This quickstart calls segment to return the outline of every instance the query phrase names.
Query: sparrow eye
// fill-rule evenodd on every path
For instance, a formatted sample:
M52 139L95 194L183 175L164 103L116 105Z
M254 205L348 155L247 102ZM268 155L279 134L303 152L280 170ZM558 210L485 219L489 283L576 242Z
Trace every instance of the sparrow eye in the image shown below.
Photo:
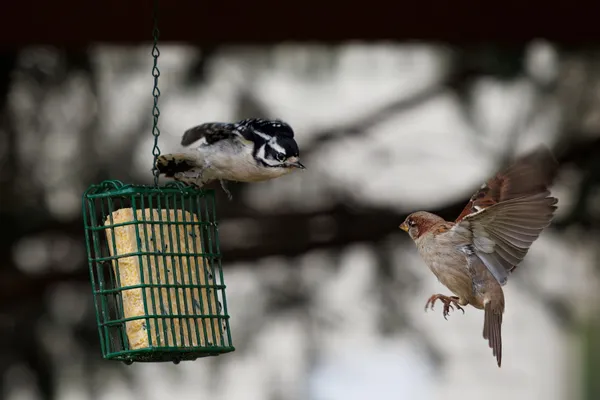
M287 158L285 154L281 153L278 153L276 156L277 161L283 162L286 158Z
M413 220L409 220L408 223L408 225L412 227L415 226L415 222Z

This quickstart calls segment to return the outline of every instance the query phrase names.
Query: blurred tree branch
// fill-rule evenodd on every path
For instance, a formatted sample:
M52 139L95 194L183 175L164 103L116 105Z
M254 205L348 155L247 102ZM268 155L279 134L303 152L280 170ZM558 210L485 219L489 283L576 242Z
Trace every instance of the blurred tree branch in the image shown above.
M246 208L236 208L235 213L222 212L230 216L221 219L221 226L228 224L236 224L237 219L251 218L260 231L260 241L247 248L244 244L252 240L252 236L236 242L232 242L225 236L221 235L221 246L225 262L230 263L255 260L274 255L294 257L316 249L335 249L355 243L376 243L390 235L398 232L398 225L407 215L392 210L369 208L358 210L339 203L332 208L308 213L258 214L253 210ZM23 293L31 294L47 285L63 280L68 281L88 281L88 270L70 272L50 273L38 278L23 274L0 276L0 282L10 282L17 290L6 289L0 293L10 293L11 297ZM18 224L18 217L12 217L12 233L17 237L25 237L47 232L59 232L69 235L76 240L83 241L83 222L78 219L68 222L48 218L36 225ZM600 138L573 144L556 153L561 164L572 163L579 163L583 160L594 158L596 154L600 154ZM449 220L456 218L464 206L471 193L465 193L464 199L431 211ZM313 220L326 218L333 222L333 234L326 238L315 234ZM9 222L6 214L0 213L0 221L5 223ZM0 243L0 251L11 252L4 244ZM562 227L565 222L557 221L555 225ZM250 235L257 235L254 230ZM221 208L227 208L225 203Z

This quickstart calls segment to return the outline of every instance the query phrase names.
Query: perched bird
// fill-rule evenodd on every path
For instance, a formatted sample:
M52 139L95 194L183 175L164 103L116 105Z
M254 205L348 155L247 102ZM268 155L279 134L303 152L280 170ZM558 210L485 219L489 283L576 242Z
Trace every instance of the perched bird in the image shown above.
M233 123L205 123L189 129L183 134L181 144L186 150L180 153L160 155L157 159L156 167L161 174L190 185L201 187L212 181L219 180L223 186L225 181L256 182L277 178L287 174L296 169L306 169L299 161L299 149L294 137L294 132L288 124L280 120L268 120L252 118Z
M400 226L413 239L422 258L441 283L447 287L455 296L436 294L430 297L425 306L425 310L439 299L444 305L443 314L445 319L453 305L465 313L461 306L471 305L484 311L483 337L487 340L499 367L501 366L502 350L501 327L505 304L502 286L506 284L509 275L525 257L531 245L551 222L558 200L550 195L549 187L557 174L558 164L548 149L540 148L517 159L513 164L490 179L474 194L455 222L449 222L434 214L422 211L410 214Z

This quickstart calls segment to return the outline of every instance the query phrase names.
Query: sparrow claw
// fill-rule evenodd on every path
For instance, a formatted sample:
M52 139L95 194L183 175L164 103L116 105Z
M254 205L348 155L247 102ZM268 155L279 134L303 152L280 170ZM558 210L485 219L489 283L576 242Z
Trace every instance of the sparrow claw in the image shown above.
M439 300L444 303L443 314L444 319L446 319L446 321L451 309L453 312L455 309L460 310L464 313L464 309L458 304L459 298L455 296L448 296L437 294L430 297L427 301L425 307L425 312L429 308L434 311L434 305L437 300Z

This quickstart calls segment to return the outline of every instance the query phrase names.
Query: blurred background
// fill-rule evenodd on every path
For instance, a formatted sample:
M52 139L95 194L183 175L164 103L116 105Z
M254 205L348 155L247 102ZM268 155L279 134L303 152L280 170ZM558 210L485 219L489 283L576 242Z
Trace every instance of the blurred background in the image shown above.
M189 1L186 9L164 8L159 63L161 152L176 150L183 130L206 121L233 121L249 117L280 118L293 125L306 169L271 182L248 185L231 183L232 201L217 187L221 248L235 353L181 364L123 364L101 360L84 245L81 196L88 185L110 179L151 184L152 144L151 3L121 5L108 1L105 6L87 9L76 4L63 16L58 5L37 5L35 14L20 5L19 29L0 35L0 342L0 394L2 399L255 399L259 400L450 399L600 399L600 48L571 41L536 38L491 24L495 40L463 43L455 39L465 32L436 24L444 10L435 13L427 26L408 21L393 26L389 21L356 24L359 15L327 25L332 6L309 21L306 13L289 21L267 6L230 15L213 3L196 16ZM560 173L552 192L560 201L555 223L542 234L505 288L507 306L503 327L503 364L499 370L482 334L483 313L472 308L444 319L439 308L425 314L423 307L430 294L448 292L425 266L408 236L397 227L411 211L426 209L453 221L474 191L506 161L541 144L551 147L560 163ZM483 18L471 26L476 35L491 20Z

